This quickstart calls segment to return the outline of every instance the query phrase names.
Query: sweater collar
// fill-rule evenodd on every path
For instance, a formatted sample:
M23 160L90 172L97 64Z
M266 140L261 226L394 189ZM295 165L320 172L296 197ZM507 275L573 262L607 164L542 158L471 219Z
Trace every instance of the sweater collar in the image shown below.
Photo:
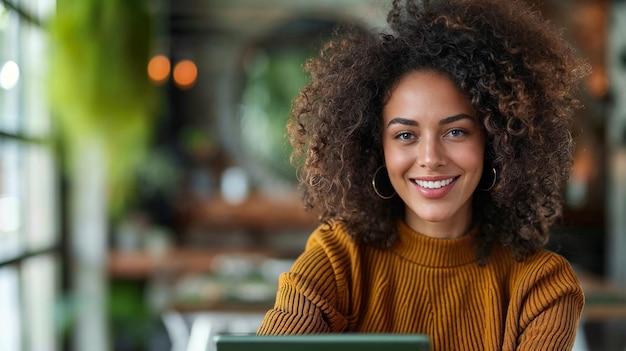
M468 234L456 239L443 239L433 238L419 233L413 230L401 220L398 225L399 237L392 249L399 255L419 265L437 268L448 268L467 264L476 260L477 236L477 228L473 229Z

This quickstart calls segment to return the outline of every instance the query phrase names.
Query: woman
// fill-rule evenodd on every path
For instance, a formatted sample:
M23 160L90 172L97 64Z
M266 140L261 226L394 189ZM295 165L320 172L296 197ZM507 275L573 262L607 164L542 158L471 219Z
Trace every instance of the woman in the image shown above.
M305 205L319 212L321 223L290 271L281 276L275 307L267 313L258 334L350 332L428 333L434 350L571 350L584 302L583 294L572 268L564 258L541 247L548 241L550 227L562 213L561 191L572 163L572 139L568 123L577 104L576 87L588 69L554 28L524 4L513 1L491 0L425 1L394 1L388 17L390 33L375 36L356 32L340 37L326 46L319 57L306 65L313 78L296 100L288 128L294 148L293 161L299 161Z

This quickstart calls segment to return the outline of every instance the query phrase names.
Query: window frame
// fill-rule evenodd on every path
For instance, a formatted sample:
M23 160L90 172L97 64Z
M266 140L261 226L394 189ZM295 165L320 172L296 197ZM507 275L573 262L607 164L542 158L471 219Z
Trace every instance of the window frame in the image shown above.
M15 271L17 275L17 286L9 288L17 291L19 304L16 308L19 322L18 350L29 350L44 345L47 350L59 350L66 349L67 337L57 332L58 325L51 325L44 333L45 337L41 340L34 340L34 335L41 335L41 329L31 328L30 319L36 318L42 314L46 315L45 321L35 321L41 327L47 321L55 322L55 314L63 296L69 291L68 287L66 254L67 228L63 219L64 209L63 181L61 172L62 160L57 152L57 140L52 129L47 127L43 134L36 130L29 131L29 118L38 119L50 125L52 118L49 108L44 105L45 113L29 111L27 105L28 101L27 96L33 87L24 83L29 75L21 75L17 86L12 88L17 90L17 106L14 117L17 121L15 128L0 123L0 148L6 143L17 145L19 161L18 169L5 172L16 172L20 175L28 174L33 164L31 158L37 155L40 150L44 152L44 162L35 161L39 168L43 163L47 175L52 177L49 184L45 185L52 200L42 205L52 220L52 228L43 229L48 232L45 236L45 244L37 244L35 248L30 247L29 241L31 233L28 223L32 223L33 218L29 218L30 201L35 197L26 190L34 179L30 176L18 179L18 195L21 199L18 207L20 228L14 233L7 234L19 237L19 252L0 257L0 270ZM17 31L18 41L17 46L9 49L15 53L15 61L27 68L32 63L26 61L29 48L23 37L33 41L37 36L29 31L39 31L45 44L49 43L43 21L27 12L22 5L42 5L44 1L0 0L0 5L10 16L17 16L17 20L9 17L7 27ZM39 272L40 264L45 264L45 278L52 284L53 293L39 294L27 289L38 279L32 275ZM45 311L37 311L41 298L52 309ZM0 54L7 49L4 42L0 40ZM4 64L6 57L0 57L0 68ZM45 91L45 81L41 83L41 92ZM48 0L48 4L55 7L54 0ZM0 198L5 194L0 185ZM4 174L0 173L0 181Z

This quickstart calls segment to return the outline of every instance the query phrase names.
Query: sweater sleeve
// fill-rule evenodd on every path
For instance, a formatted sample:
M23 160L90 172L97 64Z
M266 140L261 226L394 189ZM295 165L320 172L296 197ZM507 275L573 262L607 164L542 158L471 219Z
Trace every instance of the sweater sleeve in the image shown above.
M332 262L328 254L316 240L315 235L310 239L305 251L295 262L289 273L282 274L279 278L278 290L274 307L267 312L257 332L259 335L296 334L340 332L346 328L347 322L346 318L337 310L338 286Z
M553 254L549 254L536 262L525 275L517 289L516 297L519 298L519 318L515 323L518 329L517 333L512 333L518 335L516 351L532 350L571 350L574 343L578 326L584 303L584 296L576 276L570 265L563 257Z

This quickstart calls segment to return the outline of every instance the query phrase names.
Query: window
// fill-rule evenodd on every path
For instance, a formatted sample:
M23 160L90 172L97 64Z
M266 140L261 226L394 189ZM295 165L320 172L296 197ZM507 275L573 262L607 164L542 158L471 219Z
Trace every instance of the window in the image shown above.
M60 337L55 328L55 306L60 297L60 277L61 257L59 251L60 236L57 209L57 168L52 142L51 118L46 101L47 40L46 33L37 19L46 17L54 8L54 0L1 0L0 5L0 350L12 351L35 350L55 351L60 349Z

